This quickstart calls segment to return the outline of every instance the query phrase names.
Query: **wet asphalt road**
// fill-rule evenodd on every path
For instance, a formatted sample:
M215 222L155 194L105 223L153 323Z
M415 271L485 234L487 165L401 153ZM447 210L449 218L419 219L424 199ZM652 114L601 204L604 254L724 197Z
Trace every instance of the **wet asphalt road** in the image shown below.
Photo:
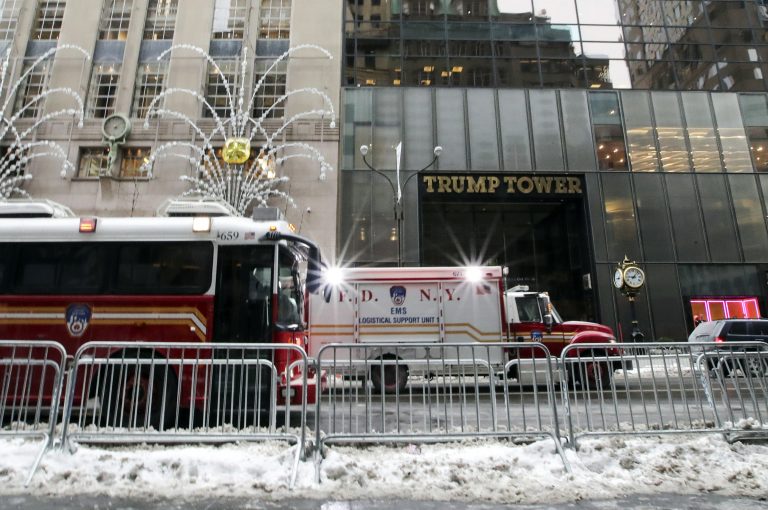
M498 510L508 508L519 510L606 510L618 508L625 510L736 510L768 509L768 499L761 500L704 495L687 496L673 495L652 495L601 501L586 501L558 504L526 505L497 505L449 502L422 502L398 500L350 501L288 500L276 502L239 498L208 500L151 500L84 496L80 497L48 498L29 496L10 496L0 497L0 509L5 510L159 510L217 510L240 509L265 510L412 510Z

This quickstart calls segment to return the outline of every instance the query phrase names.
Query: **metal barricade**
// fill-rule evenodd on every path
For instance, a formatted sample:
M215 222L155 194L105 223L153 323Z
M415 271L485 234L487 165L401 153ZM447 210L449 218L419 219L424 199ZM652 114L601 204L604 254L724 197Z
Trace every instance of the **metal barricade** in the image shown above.
M768 344L763 343L734 345L726 343L717 345L715 350L709 349L700 354L697 360L702 385L707 389L710 396L710 404L713 408L717 427L723 431L726 439L730 441L742 439L768 438Z
M328 379L328 388L317 400L315 417L317 477L324 445L331 443L441 442L468 438L501 437L521 439L548 438L553 440L566 469L570 470L560 443L553 374L548 350L541 344L498 343L488 344L472 343L456 344L410 343L333 344L324 346L318 353L316 364ZM522 387L515 378L523 364L534 379L530 387Z
M290 484L294 483L299 459L303 452L305 437L304 427L292 433L288 429L291 412L291 399L278 389L286 387L286 382L298 379L302 383L288 386L301 402L293 407L306 416L307 396L306 375L308 366L305 352L298 346L286 344L219 344L118 342L91 342L82 346L76 353L67 391L62 442L113 443L147 442L152 443L212 443L242 441L281 440L296 444L296 456ZM278 407L284 405L285 427L277 427ZM288 367L284 373L277 373L277 361Z
M767 345L759 343L718 344L680 343L606 344L578 344L565 347L560 359L561 396L565 413L570 446L576 447L579 437L591 435L628 435L686 433L721 433L725 430L720 418L732 412L725 396L728 392L712 393L723 380L704 368L701 359L711 356L732 357L751 349L764 350Z
M60 344L50 341L26 341L0 340L0 435L6 436L39 438L43 440L43 445L36 457L26 480L27 485L35 472L45 452L53 445L55 428L58 420L59 407L65 370L66 356L64 349Z

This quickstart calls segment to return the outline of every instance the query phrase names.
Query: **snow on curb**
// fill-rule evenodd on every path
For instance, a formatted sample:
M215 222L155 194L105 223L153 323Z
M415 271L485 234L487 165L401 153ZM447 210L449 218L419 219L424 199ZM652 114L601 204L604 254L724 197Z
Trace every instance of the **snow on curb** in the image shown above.
M106 495L115 497L178 498L223 497L366 499L383 498L447 501L484 501L494 503L551 503L591 499L608 499L634 494L673 493L683 494L714 493L725 496L764 497L768 492L768 446L737 443L730 445L717 435L686 436L672 435L659 437L581 439L578 453L566 450L573 472L567 474L551 440L520 446L506 441L473 441L440 445L406 445L365 447L329 446L321 470L322 484L315 483L315 464L311 461L300 463L296 490L290 491L287 484L295 449L282 443L157 447L79 447L75 455L54 450L47 454L28 488L23 484L40 442L31 440L0 438L0 494L74 495L79 494Z

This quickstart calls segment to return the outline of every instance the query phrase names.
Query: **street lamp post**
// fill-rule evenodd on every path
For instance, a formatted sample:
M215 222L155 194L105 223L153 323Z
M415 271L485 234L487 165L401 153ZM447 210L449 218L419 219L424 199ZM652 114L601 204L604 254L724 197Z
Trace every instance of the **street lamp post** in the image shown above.
M433 159L425 166L407 177L401 187L400 182L399 170L397 173L397 186L390 177L383 172L375 168L367 161L366 157L369 151L369 145L361 145L359 149L364 163L371 171L385 178L390 186L393 196L393 202L394 218L396 223L397 253L398 267L402 267L403 257L403 252L402 235L404 218L402 200L402 190L405 190L410 180L414 177L430 167L437 161L442 152L442 146L435 146L433 150ZM398 157L398 167L399 165L399 155Z

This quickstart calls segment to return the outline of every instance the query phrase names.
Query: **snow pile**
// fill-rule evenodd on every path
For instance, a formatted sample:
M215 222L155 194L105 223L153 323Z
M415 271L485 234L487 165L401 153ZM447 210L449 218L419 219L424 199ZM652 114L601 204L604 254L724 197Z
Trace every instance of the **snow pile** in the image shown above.
M19 439L0 439L0 495L36 494L41 495L101 494L116 497L165 497L178 499L208 497L256 497L266 499L313 497L333 499L387 499L484 501L498 503L534 503L575 501L585 499L607 499L634 494L673 493L683 494L714 493L725 496L764 498L768 493L768 446L737 443L730 445L717 435L687 436L669 435L660 437L583 439L578 453L566 450L573 472L567 474L551 440L520 446L506 441L474 441L442 445L409 445L365 447L330 446L321 465L322 484L315 483L315 464L310 461L300 463L295 491L288 490L289 474L293 464L295 449L282 443L157 447L79 447L75 454L54 451L47 454L28 488L23 485L40 442Z

